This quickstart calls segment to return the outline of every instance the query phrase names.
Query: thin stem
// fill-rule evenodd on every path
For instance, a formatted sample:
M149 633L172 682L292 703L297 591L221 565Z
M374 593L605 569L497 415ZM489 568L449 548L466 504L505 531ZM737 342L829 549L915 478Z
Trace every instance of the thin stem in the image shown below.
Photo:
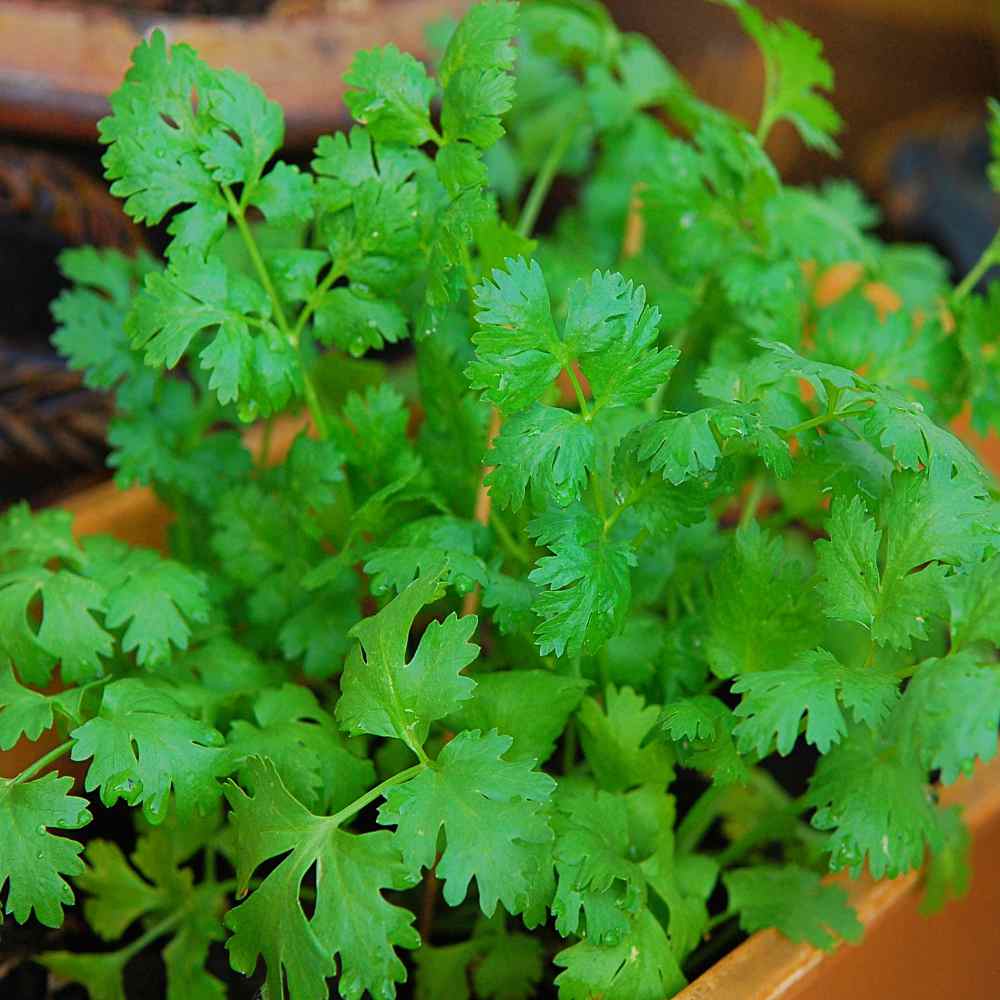
M186 908L182 907L150 928L134 941L118 951L118 955L122 958L124 964L143 950L154 941L166 934L182 921L186 913Z
M501 516L495 511L491 511L489 522L502 545L510 556L525 565L530 565L534 562L529 551L519 544Z
M712 784L699 797L678 826L676 836L676 852L680 854L691 853L714 822L724 801L725 789Z
M45 754L18 774L11 782L17 784L29 780L57 760L64 756L73 745L73 740L67 740Z
M356 799L331 817L330 822L332 826L339 826L359 812L369 804L383 795L386 790L396 785L404 783L423 771L431 763L424 753L424 760L388 778Z
M485 526L490 523L492 511L492 495L485 481L494 468L492 465L483 465L475 499L473 516L475 521ZM479 607L481 596L481 587L477 584L463 599L462 610L463 616L475 614ZM487 455L492 448L494 440L500 431L502 423L502 415L497 407L493 407L487 437L486 447Z
M554 143L534 180L532 187L524 204L516 227L519 235L527 238L532 233L542 206L576 130L577 122L574 117L567 124Z
M952 301L958 303L967 297L985 273L993 266L1000 263L1000 233L998 233L984 251L979 260L955 289L952 295Z
M565 364L564 368L569 378L575 394L581 414L584 420L589 423L593 419L593 414L587 401L577 374L572 364Z
M754 519L765 491L764 476L758 475L754 479L739 519L738 530L745 530Z
M339 263L334 262L324 279L314 290L305 304L296 320L292 333L296 339L300 338L309 319L322 302L323 299L336 280L344 274L344 269Z
M301 316L294 330L290 327L281 302L251 230L246 220L244 211L228 186L222 186L230 213L237 227L257 275L272 303L276 323L289 342L300 354L305 400L319 436L324 439L329 436L329 425L315 386L309 373L301 349L301 334L304 323Z
M298 341L292 338L282 304L246 219L244 211L228 186L223 185L223 190L230 213L237 227L254 268L261 283L272 302L278 327L296 347Z

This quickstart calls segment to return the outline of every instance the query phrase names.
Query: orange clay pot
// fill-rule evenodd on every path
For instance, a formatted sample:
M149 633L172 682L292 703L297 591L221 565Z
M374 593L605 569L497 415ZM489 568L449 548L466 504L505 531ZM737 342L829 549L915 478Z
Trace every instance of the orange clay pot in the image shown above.
M276 3L265 17L193 17L114 9L86 0L56 4L46 0L0 0L0 129L95 141L97 120L107 114L107 95L120 86L133 47L154 28L161 28L170 42L189 42L208 63L245 72L285 109L288 144L305 147L342 118L343 77L356 51L391 43L418 56L425 51L423 30L428 23L447 15L460 15L469 0L310 0Z

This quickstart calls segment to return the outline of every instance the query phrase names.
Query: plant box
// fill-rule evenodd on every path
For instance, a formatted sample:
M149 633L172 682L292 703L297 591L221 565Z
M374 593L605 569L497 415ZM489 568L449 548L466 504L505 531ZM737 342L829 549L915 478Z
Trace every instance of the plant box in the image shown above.
M836 878L846 887L866 931L862 942L825 953L805 944L797 944L773 930L759 932L733 950L679 994L675 1000L825 1000L849 996L854 1000L882 1000L899 996L911 1000L940 1000L956 996L966 1000L994 1000L1000 990L1000 953L996 920L1000 907L1000 781L1000 755L942 792L942 803L961 805L973 838L971 887L967 896L930 918L918 912L923 882L918 872L890 880ZM121 490L111 481L72 496L61 505L73 513L77 535L106 533L135 545L164 548L170 515L148 488ZM51 731L34 743L23 741L0 755L0 776L13 776L57 743L59 738ZM301 425L294 421L278 425L274 438L274 455L283 454Z
M846 997L856 1000L885 1000L898 997L908 1000L993 1000L1000 992L1000 954L996 918L1000 910L1000 867L996 862L1000 849L1000 756L979 766L972 777L961 779L941 793L942 802L961 805L973 839L971 862L973 871L969 894L930 918L919 912L923 878L919 872L877 883L865 876L855 882L840 876L866 929L859 945L842 945L833 953L824 953L806 944L795 944L773 930L759 932L732 951L678 995L676 1000L823 1000Z

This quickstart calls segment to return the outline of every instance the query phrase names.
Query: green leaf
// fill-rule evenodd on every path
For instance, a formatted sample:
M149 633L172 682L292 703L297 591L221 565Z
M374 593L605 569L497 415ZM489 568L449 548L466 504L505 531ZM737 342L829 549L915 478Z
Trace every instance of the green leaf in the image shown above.
M536 995L543 978L543 951L541 941L522 933L502 933L490 937L488 950L476 967L473 978L477 995L485 1000L529 1000Z
M840 938L855 942L861 939L863 927L854 910L848 903L846 890L839 886L824 884L816 873L792 864L780 867L764 866L735 869L724 874L723 878L729 897L729 908L738 912L742 929L749 934L768 927L774 927L793 941L807 941L815 947L830 951Z
M252 796L233 784L227 788L235 834L238 879L244 892L256 868L273 858L284 856L245 900L227 914L226 925L234 932L227 945L233 969L251 975L262 957L267 966L267 990L277 1000L326 1000L329 991L326 980L339 972L338 989L344 1000L359 1000L366 989L375 996L393 997L396 983L406 981L406 970L395 951L395 947L416 948L420 943L411 912L387 902L381 892L409 888L416 880L407 872L388 830L356 835L339 830L337 817L316 816L288 793L274 769L260 759L251 762ZM315 867L315 906L307 917L301 899L303 878Z
M615 946L602 946L587 940L581 941L558 953L553 962L564 970L555 978L562 1000L590 1000L597 995L606 1000L661 1000L676 993L685 986L686 982L662 925L648 909L642 909L631 923L628 934Z
M313 693L300 685L284 684L280 688L263 691L254 703L254 723L235 719L227 735L227 749L241 765L255 756L265 757L275 768L288 791L310 808L337 808L347 804L364 792L375 778L372 761L356 756L341 744L331 716L320 707ZM241 777L249 772L244 765Z
M876 728L887 718L898 697L898 682L893 674L874 667L845 666L828 650L819 648L799 655L789 666L741 676L732 686L732 691L743 696L734 713L741 719L734 731L739 751L765 757L774 745L780 755L789 755L798 739L801 719L806 715L805 740L824 754L848 732L842 708L852 711L855 720Z
M867 513L860 497L834 499L829 526L830 540L817 542L819 587L824 599L824 613L832 619L856 622L868 628L877 643L907 649L914 638L927 638L926 618L942 611L945 599L945 568L937 563L957 562L977 556L975 533L967 529L986 516L976 489L933 470L926 474L910 474L897 478L882 512L886 538L884 563L878 559L884 533Z
M198 95L199 103L204 100L215 127L202 140L201 162L210 169L217 183L228 185L239 183L254 187L269 160L280 147L284 138L284 120L280 106L266 98L262 90L242 74L229 69L211 71L211 89Z
M666 413L637 430L633 445L637 459L648 466L651 472L659 472L665 480L675 485L712 473L716 469L722 454L713 429L713 410L703 409L688 414Z
M193 206L172 220L171 231L177 237L174 248L191 247L203 255L225 230L227 209L207 164L201 162L205 144L217 125L210 112L213 74L188 45L167 46L163 32L156 31L132 52L132 63L123 83L109 98L112 114L98 123L101 142L108 147L103 159L112 194L125 198L125 210L135 221L158 225L169 211L184 204Z
M442 622L434 621L426 628L412 657L407 661L407 646L414 619L421 609L442 594L440 576L419 577L377 614L358 623L349 633L359 641L345 664L341 685L343 691L335 712L339 724L353 734L362 732L401 739L413 748L423 745L431 722L450 714L473 693L475 682L460 672L478 656L478 647L468 641L477 627L475 615L459 619L453 613Z
M207 623L211 609L207 596L207 582L201 574L175 561L166 559L150 549L131 548L111 538L100 537L87 540L84 549L88 561L84 572L107 588L105 624L110 630L126 626L121 642L123 652L135 652L139 666L155 669L169 663L173 648L186 650L191 633L191 623Z
M516 512L523 504L529 484L540 497L548 497L561 506L578 499L595 464L595 439L592 426L579 415L564 409L536 404L516 414L504 423L486 459L493 469L485 479L495 503L501 508L510 507Z
M109 807L122 798L130 805L142 804L144 815L154 824L163 820L173 790L179 815L186 817L215 805L222 790L215 779L223 773L224 755L220 747L224 739L215 729L191 718L165 688L137 679L116 680L105 688L99 714L70 733L75 741L71 757L78 762L92 758L84 785L88 792L100 788L102 802Z
M673 777L673 756L669 748L660 743L643 744L659 717L659 706L646 705L644 699L627 686L619 690L612 686L607 686L605 710L590 696L584 699L578 714L581 744L599 785L608 791L621 792L642 784L669 784Z
M991 183L995 190L1000 191L1000 102L990 98L987 103L989 112L989 120L988 129L990 141L991 163L988 169L988 175Z
M351 88L343 98L356 121L367 127L374 138L381 142L420 146L435 136L429 113L429 103L437 88L419 61L391 45L357 53L348 72L344 76L344 82Z
M32 781L21 782L0 778L0 820L6 833L0 845L0 888L7 887L5 910L21 924L25 923L33 911L38 921L48 927L59 927L63 920L63 906L72 904L75 896L62 875L80 876L85 867L78 856L83 848L76 841L50 833L48 828L77 829L88 824L91 818L86 799L68 794L74 785L71 777L49 773Z
M17 683L11 664L0 667L0 750L9 750L23 737L33 742L45 731L52 727L56 712L66 719L74 722L79 721L81 694L81 689L72 689L52 695L43 694Z
M927 773L916 756L901 745L891 727L875 732L865 726L853 727L846 738L821 758L810 781L806 802L817 807L811 822L817 829L831 831L827 846L832 870L848 869L855 878L867 863L873 878L895 877L923 864L926 846L935 851L942 838L937 816L927 785Z
M781 537L771 537L752 522L733 535L729 548L711 575L712 595L708 610L707 658L717 676L726 678L789 662L811 645L816 634L817 612L815 602L804 585L802 567L797 561L788 558Z
M957 651L968 645L979 642L986 642L994 646L1000 646L1000 555L994 555L968 567L965 572L955 574L948 578L946 585L951 614L952 649Z
M0 575L0 647L10 660L17 664L20 677L27 682L41 685L48 684L54 664L60 662L62 679L68 683L79 683L100 677L103 672L101 658L110 656L113 648L112 637L93 616L106 611L106 590L97 583L64 569L55 571L37 567ZM42 607L41 622L36 632L32 625L32 604L40 598Z
M971 877L970 860L972 837L962 817L961 807L954 806L939 812L938 816L942 829L941 843L931 857L927 868L923 895L920 906L921 913L927 915L938 912L950 901L963 898L968 891Z
M631 918L645 901L645 878L631 846L627 805L624 797L590 789L574 789L557 795L553 824L557 839L554 851L559 886L552 907L558 932L563 936L578 935L600 945L617 945L629 931Z
M534 601L533 610L542 621L534 633L542 656L553 651L558 656L595 652L609 638L621 629L631 601L630 567L637 561L631 547L608 536L600 519L578 504L563 511L551 510L532 521L527 529L539 545L547 546L553 554L541 558L527 579L545 588Z
M407 865L417 870L434 866L439 832L443 828L447 840L435 870L444 883L444 897L450 906L458 906L466 897L470 881L476 879L480 908L491 917L499 900L510 914L526 910L533 896L532 883L537 877L537 853L531 846L550 842L552 835L541 808L555 786L554 779L534 769L533 760L507 761L503 759L513 740L494 731L466 730L445 745L434 765L404 784L390 787L378 814L380 824L397 826L396 841Z
M90 996L104 1000L126 1000L124 981L124 969L129 956L123 951L100 954L83 954L66 951L43 952L37 960L56 975L68 981L82 984Z
M834 155L839 152L833 137L841 128L842 120L832 105L819 91L832 89L833 71L822 55L822 43L797 26L787 21L768 22L745 0L721 0L736 11L746 31L755 39L764 57L767 87L759 134L766 136L771 126L781 119L787 119L796 127L806 145Z
M731 711L718 699L709 695L698 695L669 703L662 711L656 723L663 733L672 743L679 764L711 774L714 783L722 786L734 783L745 783L748 777L748 770L736 748L733 738L733 730L736 722Z
M419 576L431 577L446 569L449 579L459 593L466 593L476 584L485 584L489 575L483 557L486 553L486 534L478 523L444 515L413 520L395 532L369 558L363 569L372 579L371 583L373 594L383 594L391 590L400 592Z
M473 695L448 717L446 724L453 729L496 730L514 740L504 759L514 761L531 760L543 764L554 752L557 740L564 730L568 719L579 703L588 682L582 679L557 675L540 670L517 669L478 675Z
M567 358L553 321L549 296L538 262L518 259L505 261L505 270L495 269L491 278L476 287L477 321L482 328L472 337L477 349L477 360L466 370L473 388L483 390L484 397L509 415L525 408L537 400L554 379Z
M471 994L469 985L468 968L478 952L474 941L463 941L459 943L437 947L424 943L414 955L415 973L415 1000L436 1000L444 995L452 1000L470 1000Z
M917 668L905 692L901 710L909 720L908 732L916 747L920 759L927 770L940 770L942 783L950 784L963 774L971 774L977 758L988 762L997 752L996 732L1000 722L1000 677L988 663L984 664L971 653L965 652L939 659L928 659Z

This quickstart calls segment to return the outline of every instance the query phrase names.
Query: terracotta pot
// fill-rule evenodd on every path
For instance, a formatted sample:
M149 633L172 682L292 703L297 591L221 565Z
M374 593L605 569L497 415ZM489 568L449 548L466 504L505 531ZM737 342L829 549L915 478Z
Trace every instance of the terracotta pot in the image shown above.
M112 9L81 0L61 6L44 0L0 0L0 129L94 140L97 120L108 112L106 98L120 83L135 44L152 29L161 27L171 42L190 42L208 63L247 72L285 111L289 145L304 146L343 117L341 79L356 51L391 42L418 55L424 50L423 33L426 24L445 15L458 15L469 0L328 0L301 4L302 13L295 13L295 4L276 5L268 15L256 19L173 16Z
M1000 995L1000 931L996 928L1000 907L1000 869L995 861L1000 853L1000 760L999 756L941 793L942 802L960 804L973 835L971 890L967 896L931 918L918 913L922 880L917 872L886 882L842 879L865 927L864 939L857 945L844 945L832 953L820 952L808 945L796 945L773 930L758 933L739 946L678 995L677 1000L887 1000L993 1000Z

